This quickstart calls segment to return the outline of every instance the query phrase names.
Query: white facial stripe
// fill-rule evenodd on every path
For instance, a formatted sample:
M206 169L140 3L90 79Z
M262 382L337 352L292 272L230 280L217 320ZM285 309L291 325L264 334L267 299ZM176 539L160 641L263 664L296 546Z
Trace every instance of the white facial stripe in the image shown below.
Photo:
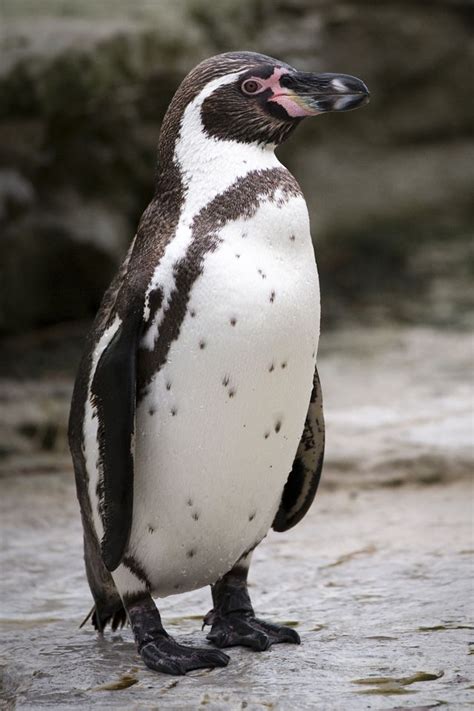
M242 69L233 73L209 82L195 99L187 106L182 118L181 127L175 150L174 158L181 170L185 191L185 201L175 235L166 247L164 255L155 269L146 294L144 312L144 321L150 318L149 299L150 293L160 287L163 292L162 304L152 323L142 339L141 346L153 350L158 331L175 285L173 270L176 263L185 256L192 237L191 225L194 217L214 198L225 191L238 179L255 170L262 170L282 167L274 153L274 146L262 146L256 143L251 144L243 143L233 140L223 140L207 135L201 122L201 110L203 102L217 89L236 80L246 70Z

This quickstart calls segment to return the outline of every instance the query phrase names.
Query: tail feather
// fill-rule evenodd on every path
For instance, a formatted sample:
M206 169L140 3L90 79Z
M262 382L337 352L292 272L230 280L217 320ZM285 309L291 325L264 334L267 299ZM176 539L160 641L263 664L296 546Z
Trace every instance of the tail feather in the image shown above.
M103 606L96 602L91 612L84 622L92 615L92 624L99 633L102 633L107 625L108 623L113 631L115 631L119 628L122 628L127 622L127 617L125 609L121 601L113 606L109 605Z

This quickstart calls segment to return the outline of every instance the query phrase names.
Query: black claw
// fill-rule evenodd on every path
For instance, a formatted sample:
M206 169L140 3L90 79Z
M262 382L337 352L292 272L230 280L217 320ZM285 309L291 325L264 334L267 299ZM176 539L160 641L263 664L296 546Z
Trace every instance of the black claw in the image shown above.
M171 638L160 637L142 646L140 653L146 666L153 670L173 675L183 675L192 670L206 668L223 667L228 665L229 658L225 653L212 649L187 647L179 644Z
M297 632L291 628L268 623L256 618L247 612L233 612L222 616L214 611L211 631L207 634L207 639L219 648L235 646L245 646L257 651L264 651L272 645L282 643L300 644L300 638Z
M257 619L259 626L267 632L277 636L278 637L277 641L272 643L284 643L301 644L301 640L299 634L293 629L289 627L277 625L272 623L270 623Z

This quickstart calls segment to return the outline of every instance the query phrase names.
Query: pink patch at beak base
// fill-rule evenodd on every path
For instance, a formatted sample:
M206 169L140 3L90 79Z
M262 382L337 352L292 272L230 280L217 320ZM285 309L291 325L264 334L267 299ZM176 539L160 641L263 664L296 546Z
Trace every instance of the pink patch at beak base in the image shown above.
M300 98L295 95L285 94L278 94L268 100L277 103L283 107L289 116L296 118L297 117L301 117L317 115L320 112L309 106Z

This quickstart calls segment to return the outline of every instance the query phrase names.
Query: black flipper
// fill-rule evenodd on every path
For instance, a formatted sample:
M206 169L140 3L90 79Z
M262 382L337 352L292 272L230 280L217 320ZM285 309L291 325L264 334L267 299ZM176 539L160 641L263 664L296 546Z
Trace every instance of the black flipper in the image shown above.
M133 451L136 397L136 367L138 340L141 332L142 311L139 305L128 310L114 336L100 357L92 382L91 392L97 411L100 460L102 474L99 487L100 511L104 527L104 533L101 543L102 558L109 572L115 570L120 563L128 543L131 528L133 505Z
M304 517L313 502L320 480L323 462L325 435L322 396L321 388L317 369L315 369L312 392L308 411L302 436L297 451L291 472L285 485L280 506L272 525L274 530L280 532L290 529Z

